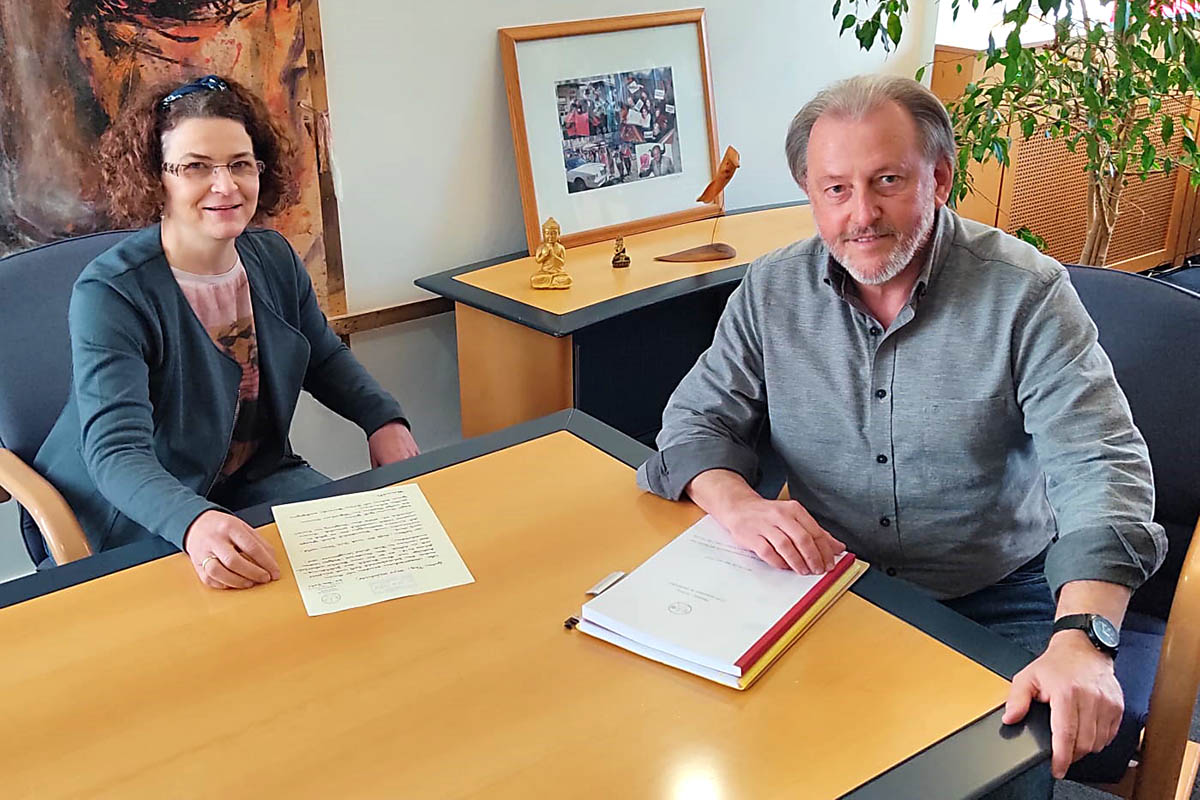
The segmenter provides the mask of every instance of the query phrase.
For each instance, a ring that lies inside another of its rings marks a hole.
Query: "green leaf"
[[[1015,27],[1006,40],[1006,48],[1010,56],[1015,56],[1021,51],[1022,47],[1020,37],[1020,29]]]
[[[991,148],[998,162],[1002,164],[1006,164],[1006,156],[1007,150],[1002,139],[994,139],[991,144]]]
[[[841,6],[841,0],[835,0],[832,11],[831,15],[833,19],[837,18],[839,14]]]
[[[1174,132],[1174,119],[1169,115],[1164,117],[1162,121],[1161,134],[1162,141],[1164,145],[1169,144]]]
[[[924,76],[926,70],[926,66],[922,66],[916,71],[915,79],[917,82],[921,82]]]
[[[956,74],[961,74],[961,73],[963,69],[963,65],[961,63],[957,63],[959,64],[956,64]]]
[[[1032,116],[1026,116],[1022,121],[1021,125],[1024,138],[1028,139],[1034,133],[1035,121]]]
[[[1045,238],[1035,233],[1027,226],[1023,226],[1015,232],[1016,237],[1032,245],[1042,252],[1046,252],[1048,248]]]
[[[1129,23],[1129,4],[1128,0],[1116,0],[1116,8],[1114,14],[1114,32],[1118,39],[1125,36]]]
[[[1156,150],[1152,145],[1142,151],[1140,162],[1142,171],[1147,172],[1152,169],[1156,155]]]
[[[852,14],[848,14],[843,18],[839,35],[840,35],[856,23],[856,17]]]
[[[1038,0],[1039,8],[1043,14],[1049,14],[1052,8],[1056,8],[1058,4],[1055,0]]]
[[[1195,141],[1188,135],[1184,134],[1182,138],[1182,147],[1191,155],[1196,155],[1197,149]]]
[[[1155,69],[1153,75],[1154,84],[1156,89],[1161,92],[1169,90],[1170,80],[1170,67],[1164,63],[1160,63]]]
[[[879,30],[879,24],[874,20],[869,20],[857,30],[857,37],[860,43],[861,48],[865,50],[869,50],[873,44]]]
[[[900,18],[897,14],[891,13],[888,18],[887,25],[887,35],[894,43],[898,43],[902,35],[902,26]]]

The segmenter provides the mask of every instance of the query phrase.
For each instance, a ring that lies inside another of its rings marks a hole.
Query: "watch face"
[[[1119,636],[1117,631],[1113,625],[1105,618],[1098,616],[1093,616],[1091,625],[1093,633],[1098,641],[1107,647],[1116,649],[1119,643]]]

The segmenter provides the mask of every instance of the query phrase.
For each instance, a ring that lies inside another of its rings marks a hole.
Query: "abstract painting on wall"
[[[291,134],[299,159],[297,167],[302,186],[301,203],[268,223],[287,237],[306,263],[324,307],[325,303],[325,254],[301,0],[60,0],[32,3],[27,0],[0,0],[0,255],[70,236],[112,228],[95,193],[100,179],[95,156],[99,138],[124,103],[145,86],[213,73],[232,77],[258,93]]]

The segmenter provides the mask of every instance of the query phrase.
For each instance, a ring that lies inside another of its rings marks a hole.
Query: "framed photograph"
[[[553,216],[561,226],[563,244],[571,247],[721,214],[724,195],[707,204],[696,200],[716,173],[718,148],[703,8],[666,12],[500,29],[499,33],[527,239],[531,255],[539,244],[543,219]]]

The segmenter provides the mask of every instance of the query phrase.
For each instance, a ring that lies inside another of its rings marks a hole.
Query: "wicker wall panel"
[[[1086,158],[1080,153],[1070,153],[1062,141],[1036,136],[1020,141],[1013,166],[1006,179],[1014,180],[1008,230],[1011,234],[1023,226],[1046,238],[1050,254],[1060,261],[1072,263],[1079,259],[1086,236],[1087,212]],[[1162,250],[1170,244],[1166,240],[1173,210],[1177,171],[1166,174],[1156,174],[1143,181],[1136,177],[1130,179],[1122,194],[1117,224],[1112,237],[1106,259],[1108,265]],[[1183,113],[1185,102],[1177,100],[1163,104],[1174,113]],[[1169,151],[1176,157],[1183,151],[1177,136]],[[1167,252],[1163,260],[1169,260],[1172,254]]]
[[[1085,171],[1086,159],[1083,155],[1069,153],[1062,141],[1036,136],[1021,141],[1012,166],[1006,173],[1006,180],[1013,180],[1008,232],[1014,233],[1023,226],[1046,239],[1049,255],[1065,263],[1075,263],[1079,258],[1086,236],[1087,215],[1086,211],[1087,185]]]

